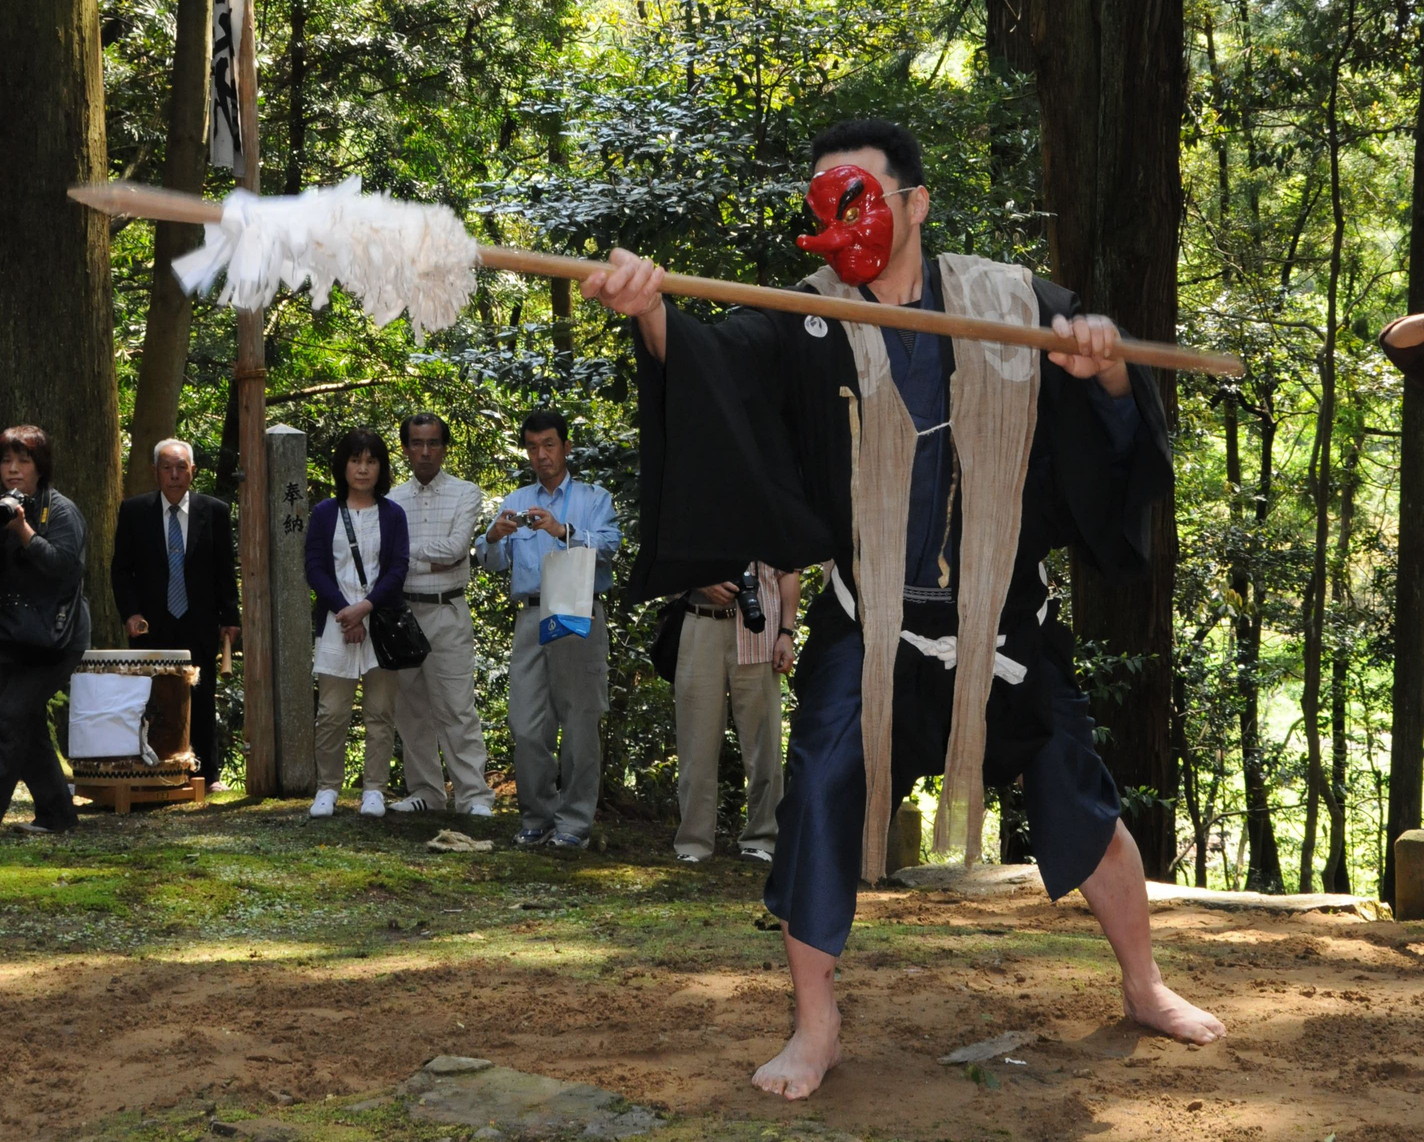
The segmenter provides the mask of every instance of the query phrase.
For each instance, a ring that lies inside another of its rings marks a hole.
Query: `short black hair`
[[[902,187],[924,186],[925,180],[920,144],[914,135],[906,129],[887,120],[873,118],[843,121],[826,129],[813,138],[811,146],[811,163],[813,167],[826,155],[869,147],[880,150],[886,157],[888,172],[896,178]]]
[[[338,499],[345,500],[350,492],[346,476],[346,466],[349,460],[368,451],[379,463],[379,471],[374,493],[377,498],[385,497],[391,488],[391,465],[387,446],[379,434],[370,429],[358,428],[347,432],[336,446],[332,462],[332,473]]]
[[[12,452],[27,456],[35,463],[38,478],[37,484],[40,489],[48,487],[52,479],[53,463],[51,440],[47,432],[35,425],[25,424],[9,427],[0,434],[0,458]]]
[[[439,425],[441,432],[441,443],[448,447],[452,440],[451,432],[447,423],[438,415],[429,411],[422,411],[404,418],[400,424],[399,435],[402,448],[409,447],[409,431],[412,426],[428,426],[432,424]]]
[[[527,434],[544,432],[551,428],[556,429],[562,442],[567,442],[569,433],[567,420],[561,413],[548,409],[542,409],[531,413],[526,417],[521,426],[519,441],[521,445],[525,445]]]

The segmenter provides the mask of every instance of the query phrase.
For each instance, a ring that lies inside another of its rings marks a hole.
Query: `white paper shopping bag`
[[[596,550],[591,547],[570,547],[551,551],[542,559],[540,588],[541,618],[539,640],[541,645],[572,634],[587,638],[591,627],[596,557]]]

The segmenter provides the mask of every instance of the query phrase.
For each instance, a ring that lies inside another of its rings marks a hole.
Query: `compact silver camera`
[[[528,511],[514,512],[507,518],[518,527],[528,527],[532,521]]]

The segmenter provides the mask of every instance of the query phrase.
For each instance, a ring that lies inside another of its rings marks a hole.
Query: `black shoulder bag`
[[[648,652],[655,671],[660,677],[669,682],[674,682],[680,644],[680,636],[686,612],[688,593],[683,593],[664,601],[657,609],[654,621],[653,636]]]
[[[421,665],[430,652],[430,645],[408,603],[403,598],[397,606],[385,607],[374,606],[369,616],[369,630],[378,663],[383,669],[394,670],[413,668]],[[369,589],[354,530],[346,504],[342,501],[340,509],[358,576],[363,587]]]

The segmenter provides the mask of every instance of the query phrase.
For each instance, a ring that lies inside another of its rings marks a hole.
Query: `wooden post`
[[[1424,830],[1415,829],[1403,832],[1394,843],[1395,892],[1394,903],[1395,919],[1400,921],[1424,920]]]
[[[244,692],[247,751],[246,784],[248,795],[264,797],[278,793],[274,725],[272,654],[272,612],[267,562],[264,546],[268,531],[268,489],[265,440],[265,357],[263,336],[264,312],[237,312],[237,358],[235,381],[238,390],[239,442],[242,469],[239,493],[239,546],[243,592]],[[247,3],[241,30],[238,81],[244,168],[239,182],[247,190],[260,193],[257,117],[254,5]]]
[[[304,551],[309,508],[306,466],[306,436],[301,431],[280,423],[266,430],[269,490],[268,565],[273,617],[274,734],[277,784],[282,796],[310,796],[315,792],[314,737],[314,713],[312,695],[312,649],[310,595],[304,572]]]
[[[886,872],[891,873],[903,868],[920,866],[921,862],[921,851],[923,822],[920,809],[910,800],[906,798],[891,818],[887,839],[887,850]]]

